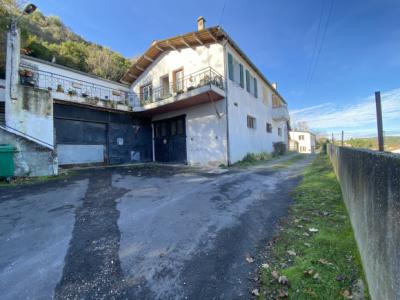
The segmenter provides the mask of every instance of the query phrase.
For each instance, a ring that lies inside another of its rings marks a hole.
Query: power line
[[[336,0],[332,0],[331,2],[331,6],[330,7],[329,12],[323,33],[319,49],[318,50],[316,57],[316,60],[314,66],[310,75],[311,75],[309,83],[311,85],[315,71],[317,67],[320,55],[322,51],[326,35],[327,30],[329,26],[330,21],[332,14],[335,1]]]
[[[221,24],[225,9],[226,5],[228,0],[225,0],[224,3],[221,13],[220,18],[218,24],[218,26]]]
[[[314,42],[313,53],[312,51],[311,61],[309,69],[306,80],[306,89],[308,89],[311,73],[315,61],[315,57],[318,44],[319,44],[318,39],[319,41],[320,32],[322,21],[323,14],[324,10],[324,5],[325,1],[321,1],[321,8],[318,25],[316,34]]]

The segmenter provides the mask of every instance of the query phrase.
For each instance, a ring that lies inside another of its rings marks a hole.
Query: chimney
[[[197,23],[198,31],[204,30],[205,29],[205,25],[206,21],[204,18],[205,17],[199,16],[197,19]]]
[[[274,82],[271,84],[274,89],[277,90],[277,84],[278,83]]]

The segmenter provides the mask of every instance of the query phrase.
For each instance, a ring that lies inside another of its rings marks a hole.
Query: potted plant
[[[76,90],[71,89],[69,90],[68,91],[69,96],[73,96],[77,95],[77,94]]]
[[[84,92],[80,95],[84,98],[87,98],[88,96],[89,95],[85,92]]]
[[[49,91],[52,91],[52,87],[47,87],[48,92]]]
[[[60,84],[58,84],[57,87],[56,91],[62,93],[64,93],[64,89],[62,85]]]

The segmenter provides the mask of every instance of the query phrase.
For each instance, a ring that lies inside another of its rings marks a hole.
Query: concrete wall
[[[328,153],[341,186],[344,200],[347,207],[365,271],[372,299],[400,299],[400,157],[397,155],[357,149],[329,146]]]
[[[153,117],[153,121],[156,121],[182,115],[186,115],[186,144],[188,165],[212,165],[217,166],[221,164],[227,164],[226,133],[226,125],[225,100],[220,100],[213,105],[209,103],[193,107],[159,115]],[[216,110],[219,113],[220,117],[218,117]]]
[[[14,154],[14,176],[40,176],[57,175],[58,169],[57,158],[53,151],[49,149],[20,136],[14,134],[7,131],[0,126],[0,144],[11,144],[16,148],[16,152]]]
[[[295,141],[298,143],[298,147],[297,151],[301,153],[314,153],[315,151],[316,139],[315,135],[309,132],[295,131],[289,131],[290,139]],[[304,139],[300,140],[299,136],[304,136]],[[302,147],[306,147],[304,151]]]
[[[226,63],[228,60],[228,53],[231,53],[235,59],[244,66],[244,89],[235,81],[230,80],[226,70],[225,76],[227,83],[227,88],[229,127],[229,138],[231,163],[241,160],[247,153],[251,152],[255,153],[262,152],[273,152],[273,142],[283,142],[288,145],[288,134],[286,121],[277,122],[272,119],[272,94],[273,92],[249,65],[239,55],[228,43],[226,49],[225,57]],[[245,71],[250,70],[251,75],[257,79],[257,98],[246,90],[246,80]],[[247,114],[256,118],[256,128],[252,129],[247,127]],[[267,132],[266,127],[267,122],[272,124],[272,133]],[[278,136],[278,128],[282,128],[282,135]]]

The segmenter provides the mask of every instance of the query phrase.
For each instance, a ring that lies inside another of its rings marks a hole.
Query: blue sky
[[[280,92],[288,102],[293,121],[307,121],[312,129],[322,132],[338,132],[342,130],[354,136],[369,136],[375,133],[373,93],[377,90],[383,91],[384,126],[387,134],[400,134],[400,1],[396,0],[267,0],[251,1],[247,0],[159,1],[98,0],[94,1],[70,0],[66,1],[50,0],[39,0],[35,2],[43,13],[57,15],[74,31],[89,40],[109,47],[128,57],[142,53],[152,41],[195,30],[197,16],[202,15],[207,19],[207,26],[221,25],[240,46],[271,82],[276,80]],[[225,3],[224,15],[220,18]]]

